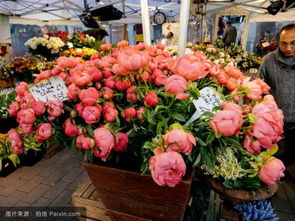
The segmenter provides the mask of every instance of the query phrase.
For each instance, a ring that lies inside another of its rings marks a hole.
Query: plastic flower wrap
[[[70,35],[68,40],[72,45],[73,48],[80,48],[87,47],[92,48],[90,47],[94,46],[95,40],[95,38],[87,34],[83,34],[81,31],[77,30],[77,31]]]
[[[60,127],[68,138],[61,140],[73,149],[79,149],[90,162],[151,174],[157,185],[173,187],[177,185],[193,166],[203,169],[205,173],[210,174],[220,180],[224,185],[236,188],[246,188],[254,190],[260,187],[274,183],[283,175],[284,167],[280,161],[272,156],[277,148],[275,143],[279,141],[283,132],[283,116],[271,95],[267,95],[270,88],[260,79],[249,79],[237,68],[227,66],[223,68],[211,61],[200,50],[187,54],[179,58],[173,58],[165,49],[163,45],[152,47],[142,43],[130,47],[127,41],[121,41],[114,47],[110,44],[102,45],[100,51],[93,54],[89,60],[84,60],[80,57],[59,57],[56,61],[57,65],[54,69],[41,72],[35,79],[36,83],[56,75],[63,79],[68,89],[68,100],[63,102],[55,101],[41,102],[35,100],[29,92],[27,84],[22,83],[16,88],[17,96],[16,101],[10,107],[11,114],[17,116],[20,127],[16,141],[17,148],[22,146],[21,140],[32,134],[37,142],[44,142],[52,136],[60,136]],[[204,105],[210,103],[211,107]],[[227,175],[227,170],[232,172]]]
[[[276,39],[274,38],[271,39],[271,41],[268,37],[264,37],[256,46],[256,53],[262,56],[264,56],[270,52],[276,50],[278,46],[278,43]]]

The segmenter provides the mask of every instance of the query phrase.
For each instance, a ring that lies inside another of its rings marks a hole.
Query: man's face
[[[286,56],[295,56],[295,28],[294,28],[290,30],[285,30],[281,32],[280,36],[280,40],[279,45],[281,52]]]

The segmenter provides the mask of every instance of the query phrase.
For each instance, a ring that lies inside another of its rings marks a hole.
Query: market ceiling
[[[55,20],[59,19],[66,20],[79,20],[78,15],[82,14],[83,12],[112,5],[124,13],[123,18],[138,18],[141,16],[140,7],[140,0],[44,0],[0,0],[0,13],[1,13],[13,16],[19,16],[25,18],[45,20]],[[270,0],[237,0],[229,2],[210,2],[214,0],[192,0],[192,3],[208,1],[207,4],[207,11],[230,6],[235,5],[254,12],[262,14],[268,14],[266,7],[272,4]],[[181,0],[149,0],[148,3],[151,16],[152,15],[159,10],[164,12],[168,16],[177,16],[179,13]],[[274,2],[281,1],[291,7],[295,5],[294,0],[276,0]],[[295,10],[293,8],[289,10]]]

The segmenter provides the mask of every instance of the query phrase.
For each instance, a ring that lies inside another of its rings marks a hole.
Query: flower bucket
[[[6,158],[7,159],[4,159],[1,161],[2,165],[2,170],[0,172],[0,177],[5,177],[7,176],[16,170],[16,168],[13,164],[11,160]]]
[[[26,166],[32,166],[34,165],[42,159],[44,152],[43,150],[38,151],[31,149],[27,151],[27,154],[22,154],[19,156],[20,162],[21,165]]]
[[[14,128],[18,126],[18,122],[17,124],[16,119],[15,117],[10,117],[6,119],[1,119],[0,122],[0,133],[6,134],[4,133],[6,133],[12,128]]]
[[[220,198],[226,202],[230,203],[231,205],[235,205],[239,204],[248,203],[252,201],[258,200],[267,199],[271,197],[277,192],[278,188],[278,184],[276,183],[267,187],[267,189],[259,189],[255,192],[248,191],[240,189],[236,189],[228,188],[224,186],[219,182],[214,179],[211,178],[207,180],[212,189],[220,195]]]
[[[194,173],[190,173],[189,177],[173,188],[159,186],[155,183],[150,175],[142,175],[139,173],[101,166],[84,162],[84,166],[102,201],[106,209],[150,220],[183,220],[186,207],[190,197],[190,190],[193,174]]]

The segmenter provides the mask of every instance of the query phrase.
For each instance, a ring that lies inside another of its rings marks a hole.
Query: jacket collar
[[[277,60],[281,63],[285,65],[289,66],[288,63],[286,63],[284,55],[282,53],[278,47],[274,52],[274,53],[276,60]],[[295,69],[295,60],[290,66],[292,69]]]

